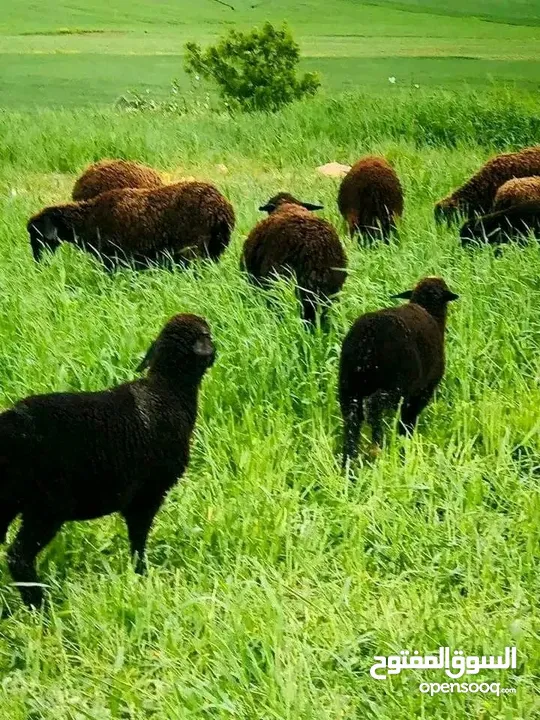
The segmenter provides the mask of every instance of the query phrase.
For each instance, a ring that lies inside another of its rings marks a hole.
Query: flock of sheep
[[[0,415],[0,542],[4,542],[11,522],[21,514],[21,525],[7,555],[10,572],[28,606],[43,602],[43,590],[36,573],[36,557],[66,521],[91,519],[119,511],[125,519],[136,570],[143,572],[147,533],[168,491],[184,473],[189,461],[190,440],[196,422],[198,393],[203,376],[215,360],[215,350],[207,321],[195,315],[178,315],[170,319],[148,351],[138,370],[147,370],[146,377],[101,392],[59,393],[28,397]],[[227,247],[236,221],[232,204],[211,184],[194,181],[166,185],[153,169],[126,161],[104,161],[90,166],[75,184],[72,203],[46,208],[29,220],[28,229],[33,256],[39,262],[45,249],[54,251],[61,242],[69,242],[97,256],[110,271],[125,261],[135,268],[158,262],[189,262],[200,256],[217,260]],[[344,423],[343,466],[357,457],[360,431],[365,415],[376,447],[382,443],[383,412],[400,408],[400,433],[411,433],[444,374],[444,337],[448,302],[458,299],[442,278],[428,277],[396,297],[408,300],[406,304],[365,314],[357,319],[343,341],[339,371],[339,398]],[[243,247],[241,265],[253,282],[265,286],[277,275],[293,276],[305,321],[312,326],[318,318],[324,326],[329,302],[339,293],[346,279],[347,254],[333,225],[313,214],[321,206],[301,202],[288,193],[279,193],[259,209],[269,214],[250,233]],[[464,185],[435,206],[436,219],[468,216],[460,234],[464,245],[476,241],[501,242],[506,237],[540,231],[540,147],[494,157]],[[396,173],[384,158],[369,156],[354,164],[341,183],[337,204],[351,234],[388,242],[403,211],[403,191]]]

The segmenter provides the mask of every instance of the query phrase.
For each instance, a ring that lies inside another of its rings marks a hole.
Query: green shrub
[[[313,73],[306,73],[298,79],[296,72],[300,57],[299,47],[286,27],[277,29],[267,22],[261,30],[255,29],[247,33],[232,30],[225,38],[205,51],[196,43],[187,43],[185,66],[187,72],[215,82],[222,98],[229,108],[246,111],[275,111],[289,103],[315,94],[320,85],[317,75]]]

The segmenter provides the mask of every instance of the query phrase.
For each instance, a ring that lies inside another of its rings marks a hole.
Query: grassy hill
[[[319,69],[328,92],[359,87],[380,90],[389,89],[388,76],[395,76],[399,85],[419,84],[432,87],[481,86],[496,81],[537,89],[540,76],[540,37],[539,2],[522,2],[516,15],[507,1],[467,3],[453,4],[449,15],[443,3],[364,3],[340,0],[330,3],[319,0],[292,4],[281,0],[274,2],[232,1],[233,10],[212,0],[202,0],[196,4],[188,0],[153,2],[119,0],[111,9],[106,1],[92,2],[90,7],[51,0],[34,5],[17,0],[7,7],[0,21],[0,106],[12,107],[109,104],[128,89],[149,90],[159,96],[167,92],[172,80],[176,78],[187,87],[181,55],[184,43],[189,40],[209,42],[232,26],[249,28],[266,20],[279,23],[286,19],[301,44],[305,67]]]

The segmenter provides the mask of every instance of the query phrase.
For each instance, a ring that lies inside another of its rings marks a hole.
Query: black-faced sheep
[[[176,261],[185,261],[194,257],[207,257],[216,260],[228,245],[235,220],[233,206],[212,184],[200,182],[185,182],[152,189],[121,189],[108,191],[90,200],[45,208],[28,222],[31,247],[36,261],[40,261],[44,247],[54,252],[62,241],[71,243],[95,255],[109,268],[125,261],[141,268],[169,257]]]
[[[118,512],[125,518],[132,552],[136,558],[136,571],[143,572],[147,536],[153,520],[167,493],[186,469],[189,459],[190,440],[196,420],[199,387],[203,376],[214,360],[215,350],[207,323],[204,319],[193,315],[177,315],[168,322],[150,348],[139,369],[149,368],[147,377],[102,392],[60,393],[28,397],[0,416],[0,542],[4,542],[9,525],[19,513],[23,522],[7,554],[9,568],[15,583],[38,583],[35,565],[37,554],[53,539],[64,522],[95,518]],[[26,604],[41,604],[44,595],[38,586],[23,586],[19,588]]]
[[[338,194],[338,205],[340,212],[348,226],[351,237],[357,232],[369,239],[381,239],[388,241],[391,233],[396,227],[396,219],[402,216],[404,203],[402,187],[396,172],[384,158],[375,156],[368,156],[359,160],[351,169],[343,179]]]
[[[269,213],[269,217],[258,223],[248,236],[243,249],[242,266],[254,281],[263,284],[277,275],[294,275],[296,282],[304,320],[315,323],[317,309],[321,306],[321,322],[325,321],[326,311],[325,303],[341,290],[346,277],[347,258],[336,231],[328,222],[314,216],[310,211],[323,208],[318,205],[300,202],[287,193],[280,193],[259,209]]]
[[[163,183],[160,174],[150,167],[135,162],[123,160],[103,160],[89,166],[77,180],[72,191],[72,197],[73,201],[89,200],[104,192],[115,189],[128,188],[152,188],[161,187]]]
[[[483,167],[465,183],[448,196],[437,203],[435,207],[435,217],[437,221],[453,221],[460,213],[470,219],[491,212],[497,191],[505,183],[513,178],[519,178],[540,175],[540,146],[522,150],[518,152],[501,154],[487,161]]]
[[[429,277],[420,281],[415,288],[393,297],[409,299],[409,304],[365,314],[356,320],[343,342],[339,374],[339,396],[344,425],[343,465],[356,457],[359,436],[364,417],[364,402],[366,401],[367,420],[371,427],[374,446],[382,442],[382,417],[384,410],[395,410],[402,399],[400,433],[413,431],[420,413],[428,403],[443,376],[445,367],[444,338],[448,302],[455,300],[458,296],[449,290],[443,279]]]
[[[478,218],[466,221],[460,230],[460,239],[464,247],[476,244],[483,244],[498,245],[512,239],[523,240],[530,234],[540,239],[540,198],[535,202],[531,202],[503,209]]]

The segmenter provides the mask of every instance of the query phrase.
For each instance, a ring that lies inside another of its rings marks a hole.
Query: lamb
[[[461,242],[464,247],[482,243],[493,245],[498,245],[510,239],[522,240],[531,234],[540,240],[540,197],[536,201],[532,200],[527,203],[502,209],[484,216],[466,221],[460,231]]]
[[[502,185],[496,192],[493,208],[494,212],[516,206],[526,206],[532,202],[536,202],[540,204],[540,176],[533,177],[513,178]]]
[[[294,274],[297,285],[297,291],[302,307],[302,316],[308,323],[315,324],[318,308],[322,324],[326,321],[327,308],[325,304],[341,290],[346,277],[347,258],[335,229],[326,221],[312,215],[311,211],[323,208],[322,206],[301,202],[288,193],[280,193],[258,209],[268,212],[269,217],[258,223],[248,236],[243,248],[242,265],[254,282],[265,284],[274,276]]]
[[[44,248],[54,252],[62,241],[72,243],[98,257],[109,270],[124,262],[140,268],[168,259],[179,262],[199,256],[217,260],[228,245],[235,220],[233,207],[214,185],[202,182],[184,182],[156,188],[120,189],[105,192],[90,200],[49,207],[32,217],[27,226],[34,259],[40,261]]]
[[[511,179],[540,175],[540,146],[523,149],[518,152],[501,154],[490,159],[481,169],[459,188],[435,205],[435,220],[440,221],[445,220],[449,222],[455,219],[460,214],[465,215],[468,219],[472,219],[476,216],[491,213],[498,188]]]
[[[122,160],[103,160],[89,166],[77,180],[72,191],[72,197],[73,201],[89,200],[106,191],[123,188],[151,188],[161,187],[163,183],[161,176],[153,168],[130,161]]]
[[[396,219],[402,216],[404,203],[402,186],[396,172],[384,158],[375,156],[366,156],[358,161],[342,180],[338,195],[338,205],[340,212],[348,226],[352,238],[357,232],[371,240],[379,238],[387,242],[391,234],[396,228]]]
[[[68,392],[28,397],[0,415],[0,542],[5,542],[7,529],[17,515],[22,515],[22,524],[7,554],[9,569],[15,583],[38,583],[35,565],[37,555],[54,537],[65,522],[91,519],[118,512],[126,522],[132,554],[136,560],[135,571],[144,573],[146,540],[152,523],[167,493],[184,473],[189,463],[190,441],[196,420],[199,388],[205,372],[214,363],[215,351],[207,321],[200,317],[183,313],[170,319],[148,351],[139,368],[149,368],[147,377],[99,392]],[[19,589],[26,605],[40,605],[44,599],[41,587],[21,585]]]
[[[401,399],[400,434],[412,433],[420,413],[426,406],[443,376],[445,367],[444,340],[447,310],[447,303],[459,297],[449,289],[443,278],[428,277],[421,280],[414,289],[392,296],[411,300],[408,304],[364,314],[355,321],[343,342],[339,370],[339,399],[344,422],[343,466],[356,458],[359,435],[364,418],[364,401],[366,401],[367,420],[372,429],[372,442],[377,448],[382,442],[382,415],[384,410],[396,410]]]

